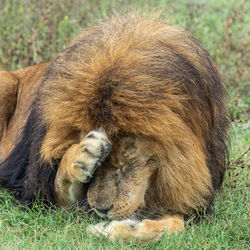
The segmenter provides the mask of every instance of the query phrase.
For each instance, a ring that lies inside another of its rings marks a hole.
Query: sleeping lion
[[[115,15],[88,29],[84,30],[54,60],[11,72],[0,72],[0,136],[2,159],[0,166],[0,185],[14,193],[19,200],[31,204],[37,197],[43,201],[69,208],[77,205],[87,211],[91,210],[100,216],[113,219],[109,224],[101,223],[87,227],[90,232],[113,239],[119,236],[126,240],[131,238],[151,240],[159,239],[165,231],[171,233],[184,230],[184,218],[200,211],[210,212],[216,190],[221,186],[227,162],[227,131],[229,123],[224,102],[225,89],[220,75],[211,57],[187,31],[169,25],[155,15],[143,16],[131,13],[126,15]]]

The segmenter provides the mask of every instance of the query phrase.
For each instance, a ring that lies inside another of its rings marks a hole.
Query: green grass
[[[126,9],[135,8],[163,9],[162,16],[169,19],[171,23],[182,26],[192,31],[196,37],[210,53],[218,64],[224,76],[225,82],[228,88],[228,102],[230,117],[232,121],[231,138],[231,160],[232,164],[228,170],[222,190],[216,197],[213,215],[205,218],[200,223],[186,222],[186,230],[182,233],[170,236],[164,235],[160,241],[140,245],[134,242],[124,242],[118,239],[114,242],[104,238],[98,239],[84,232],[88,224],[97,222],[97,218],[92,218],[80,211],[68,211],[54,207],[48,210],[38,203],[33,209],[21,208],[6,191],[0,191],[0,249],[75,249],[132,249],[136,248],[153,249],[249,249],[250,236],[249,213],[248,207],[249,201],[249,163],[250,154],[241,155],[248,150],[250,143],[250,130],[249,113],[250,99],[249,95],[250,77],[249,65],[250,51],[250,15],[246,13],[250,10],[250,1],[220,0],[194,0],[190,1],[182,0],[173,1],[169,0],[124,0],[105,0],[101,1],[95,0],[39,0],[1,0],[0,5],[0,69],[12,70],[51,59],[82,29],[111,13],[113,9],[122,11]]]

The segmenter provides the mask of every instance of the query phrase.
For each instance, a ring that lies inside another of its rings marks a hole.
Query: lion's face
[[[150,150],[150,144],[149,140],[142,138],[123,137],[115,148],[111,153],[110,158],[97,170],[96,175],[90,185],[88,192],[88,201],[90,205],[99,216],[106,216],[114,218],[123,218],[128,217],[134,213],[138,208],[142,208],[145,204],[144,198],[147,190],[151,184],[151,178],[157,169],[155,156],[153,154]]]

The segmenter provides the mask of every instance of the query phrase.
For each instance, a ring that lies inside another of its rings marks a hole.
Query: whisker
[[[154,218],[155,220],[155,218],[163,216],[167,214],[167,210],[166,212],[164,212],[157,210],[146,207],[142,208],[138,208],[135,212],[136,216],[140,218],[146,219],[150,219]]]

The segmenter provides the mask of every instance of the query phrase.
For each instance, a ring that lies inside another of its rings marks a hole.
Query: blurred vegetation
[[[247,223],[247,206],[249,199],[249,155],[250,131],[250,13],[250,1],[246,0],[174,0],[77,0],[0,0],[0,69],[13,70],[54,58],[59,51],[82,29],[95,23],[113,12],[113,10],[124,11],[135,8],[139,9],[162,10],[162,17],[168,19],[172,23],[183,27],[191,31],[194,35],[209,52],[219,66],[224,77],[228,92],[228,101],[230,116],[232,123],[231,137],[232,141],[231,158],[232,163],[228,172],[222,194],[217,198],[213,220],[207,218],[197,225],[191,224],[184,233],[171,237],[165,236],[159,243],[151,243],[142,248],[149,249],[163,249],[167,246],[171,249],[229,249],[246,249],[249,242],[249,223]],[[53,248],[110,249],[128,249],[140,247],[133,242],[128,244],[118,241],[114,244],[104,239],[97,240],[85,233],[85,227],[90,221],[83,216],[75,213],[69,213],[63,210],[47,211],[39,208],[35,211],[21,211],[14,206],[10,197],[4,192],[0,192],[0,226],[2,245],[9,249],[24,248],[39,248],[44,249]]]

